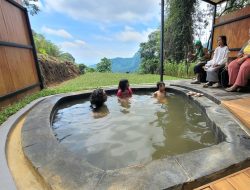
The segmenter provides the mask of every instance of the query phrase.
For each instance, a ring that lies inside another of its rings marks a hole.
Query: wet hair
[[[165,83],[160,81],[161,82],[157,82],[157,87],[159,90],[160,85],[164,85],[165,87]]]
[[[123,92],[126,90],[127,86],[128,82],[129,83],[127,79],[122,79],[119,81],[119,85],[118,88],[121,89],[122,93]]]
[[[103,104],[107,99],[107,95],[105,94],[103,89],[97,89],[95,90],[94,90],[90,96],[90,101],[92,109],[93,108],[98,108],[102,106]]]
[[[223,35],[218,37],[222,38],[221,39],[224,46],[227,46],[227,37]]]

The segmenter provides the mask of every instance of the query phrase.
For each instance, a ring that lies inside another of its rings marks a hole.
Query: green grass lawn
[[[7,107],[0,112],[0,125],[10,116],[12,115],[29,103],[38,98],[61,93],[71,92],[84,90],[113,85],[118,85],[119,80],[124,78],[129,80],[130,84],[136,84],[155,83],[160,80],[160,75],[142,74],[136,74],[102,73],[87,73],[76,78],[62,83],[62,84],[44,89],[41,91],[28,96],[16,103],[12,105]],[[164,80],[177,80],[180,78],[170,77],[164,77]]]

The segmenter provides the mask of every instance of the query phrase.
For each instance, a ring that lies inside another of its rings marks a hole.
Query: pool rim
[[[175,187],[179,187],[190,184],[199,186],[202,182],[213,179],[216,176],[221,175],[223,171],[233,169],[230,167],[242,167],[249,158],[250,152],[245,142],[249,142],[246,134],[234,120],[234,119],[228,111],[206,97],[187,97],[186,93],[188,90],[173,86],[167,88],[168,93],[172,91],[186,97],[199,106],[209,119],[212,129],[220,140],[220,144],[178,155],[168,157],[160,160],[156,160],[144,165],[138,165],[137,166],[105,171],[95,167],[90,164],[83,159],[79,159],[69,151],[62,147],[57,141],[51,128],[51,122],[58,105],[64,101],[68,101],[78,98],[88,98],[91,92],[81,93],[72,93],[61,95],[57,95],[47,98],[37,105],[28,115],[22,131],[22,144],[24,153],[38,171],[51,186],[56,185],[51,176],[60,176],[63,181],[62,185],[71,188],[97,188],[101,186],[109,186],[113,184],[127,185],[131,187],[157,187],[165,189]],[[156,90],[154,86],[143,86],[132,89],[135,91]],[[216,166],[206,163],[202,165],[201,158],[218,163]],[[115,92],[116,88],[108,88],[106,93]],[[226,155],[231,155],[232,159],[221,159]],[[150,179],[155,179],[155,183],[149,184]],[[195,171],[196,167],[203,171],[199,172]],[[136,182],[135,179],[139,179],[140,183]],[[208,155],[212,153],[216,153],[216,155]],[[77,172],[80,176],[74,176]],[[61,165],[65,169],[60,169]],[[156,180],[154,176],[158,176]],[[75,179],[79,177],[81,180]],[[172,173],[165,172],[172,171]]]

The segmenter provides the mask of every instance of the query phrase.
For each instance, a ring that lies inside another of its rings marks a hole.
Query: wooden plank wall
[[[235,22],[220,26],[216,27],[214,31],[213,46],[214,50],[217,46],[217,40],[218,36],[223,35],[227,36],[228,43],[228,47],[231,48],[241,48],[244,43],[249,39],[250,20],[250,16],[248,18]],[[250,14],[250,6],[249,6],[242,9],[225,15],[218,18],[216,18],[215,24],[219,24],[224,22]],[[230,52],[230,57],[234,57],[236,56],[238,52],[232,52],[234,51]]]
[[[17,47],[0,46],[0,97],[30,86],[39,83],[39,79],[37,73],[32,49],[16,48]],[[31,45],[31,40],[29,36],[28,28],[24,11],[14,6],[5,0],[0,0],[0,41],[6,42],[10,42],[25,45]],[[14,96],[10,98],[4,100],[0,100],[0,109],[7,104],[11,103],[15,101],[29,93],[29,91],[25,92]],[[30,91],[37,91],[41,89],[37,85],[36,90],[32,89]],[[17,0],[17,2],[21,2],[21,0]]]

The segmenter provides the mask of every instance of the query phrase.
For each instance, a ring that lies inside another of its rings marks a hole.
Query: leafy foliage
[[[88,67],[85,69],[86,73],[91,73],[96,72],[95,68]]]
[[[227,4],[220,10],[222,11],[220,11],[218,16],[220,16],[226,14],[230,12],[235,11],[239,9],[241,9],[245,7],[250,5],[250,0],[229,0],[225,3]]]
[[[194,32],[193,27],[193,16],[195,9],[196,0],[168,0],[169,4],[168,13],[168,17],[166,21],[165,22],[165,38],[164,42],[165,48],[165,57],[167,57],[167,59],[173,60],[177,62],[179,62],[184,59],[185,55],[185,47],[187,48],[189,46],[193,43],[193,36]]]
[[[63,61],[65,61],[75,63],[75,58],[69,53],[61,53],[59,56],[59,58]]]
[[[49,55],[54,57],[59,58],[62,52],[61,53],[60,48],[48,40],[46,40],[44,36],[33,31],[33,35],[36,47],[38,53],[45,55]]]
[[[154,74],[159,72],[159,65],[160,61],[159,57],[160,47],[160,31],[158,30],[156,31],[151,33],[148,37],[148,42],[140,44],[140,49],[139,51],[141,55],[142,60],[140,66],[140,72],[143,73],[149,73]]]
[[[45,38],[42,34],[39,34],[34,31],[32,31],[34,40],[36,47],[37,53],[47,56],[55,57],[56,58],[60,61],[67,62],[75,63],[75,59],[70,53],[66,52],[62,52],[59,47],[50,41]]]
[[[111,72],[111,61],[105,57],[103,58],[102,58],[100,63],[97,64],[96,71],[101,72]]]
[[[88,67],[84,64],[78,64],[79,70],[80,70],[80,74],[85,74],[85,69]]]
[[[178,77],[183,78],[190,78],[194,76],[193,67],[194,69],[195,63],[190,63],[182,62],[178,63],[172,62],[165,62],[164,65],[164,71],[165,75],[170,76]]]
[[[32,16],[38,14],[39,10],[40,11],[39,7],[35,4],[33,4],[39,1],[37,0],[23,0],[23,5],[27,8],[29,12]]]

